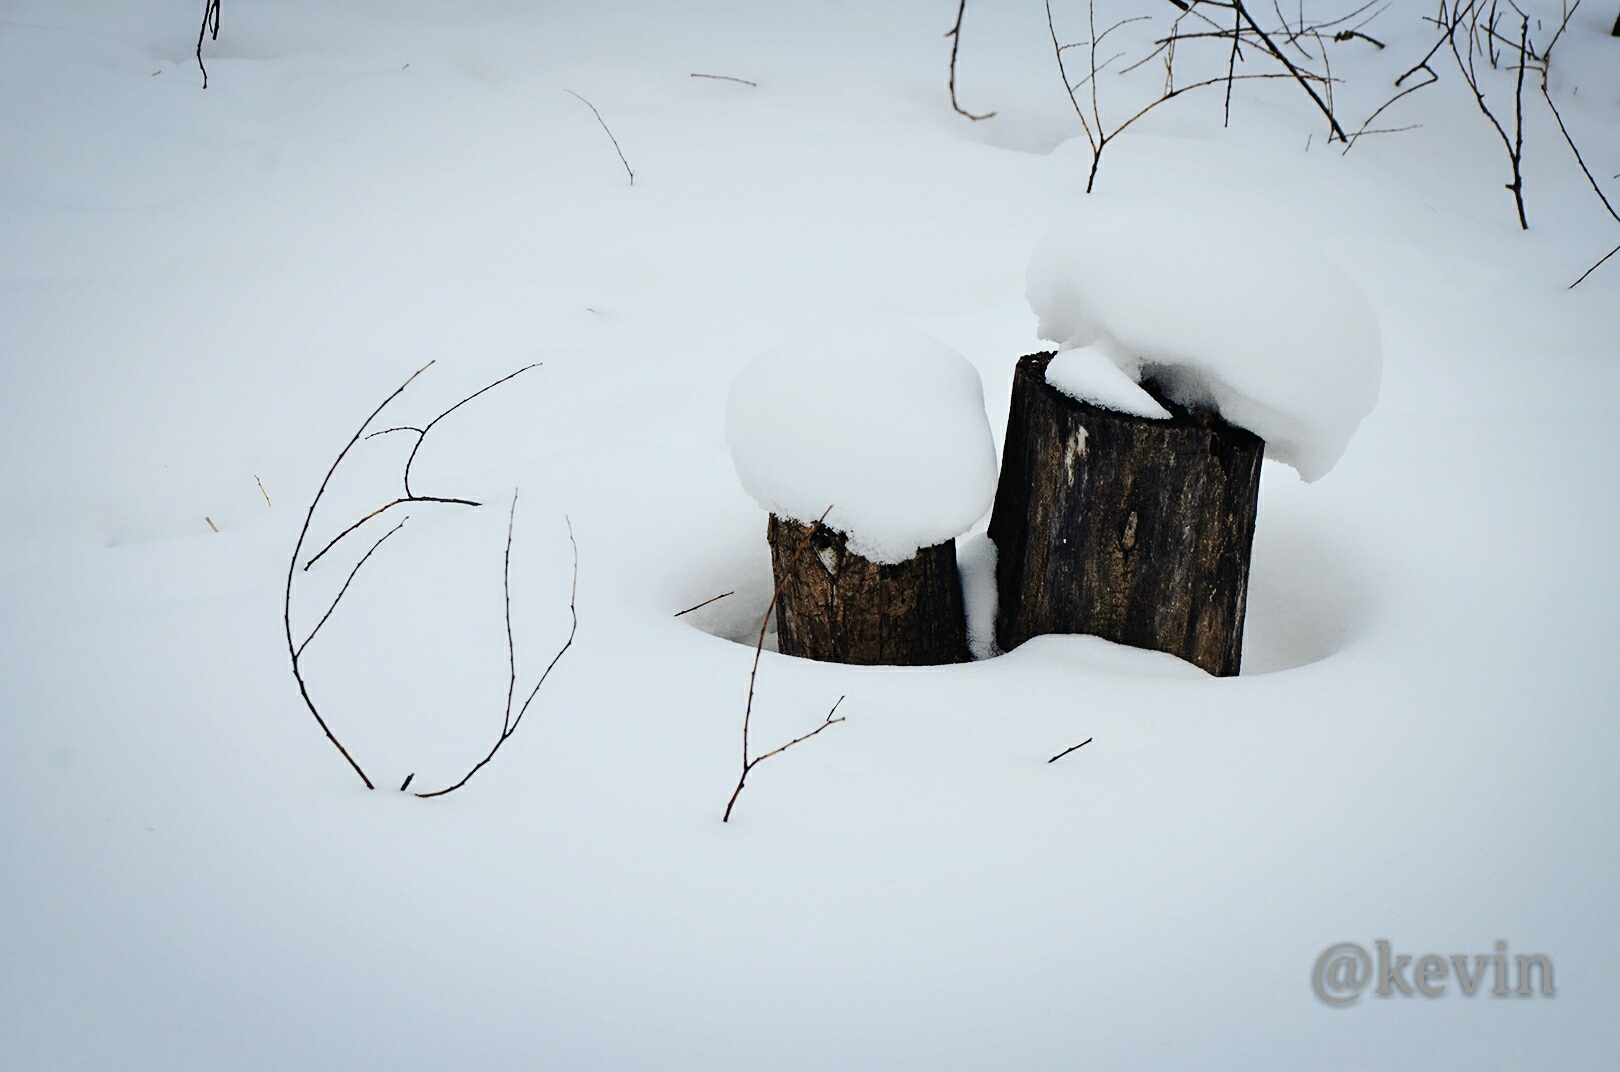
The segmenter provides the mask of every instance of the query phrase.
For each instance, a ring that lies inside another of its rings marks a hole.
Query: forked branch
[[[196,46],[196,58],[203,77],[203,89],[208,88],[208,74],[202,56],[202,49],[205,38],[211,37],[211,39],[217,41],[220,25],[220,0],[207,0]]]
[[[832,717],[844,697],[839,698],[828,713],[823,723],[814,730],[760,756],[750,758],[750,735],[752,707],[758,670],[770,619],[793,568],[833,508],[830,504],[826,511],[811,525],[782,570],[782,578],[777,582],[759,629],[748,688],[742,736],[742,768],[739,780],[727,804],[722,821],[727,822],[749,774],[758,763],[818,734],[831,725],[845,719]]]
[[[367,431],[380,414],[435,362],[430,361],[412,374],[371,412],[331,464],[308,508],[290,558],[284,591],[283,615],[284,633],[292,672],[305,705],[323,733],[370,790],[374,784],[354,757],[337,737],[311,696],[301,662],[305,649],[331,618],[361,569],[384,543],[404,525],[407,517],[376,541],[358,560],[319,620],[301,642],[294,641],[291,609],[294,581],[315,514],[337,470],[362,438],[369,438]],[[332,549],[338,542],[373,518],[398,505],[411,502],[456,503],[473,506],[480,505],[468,499],[414,495],[409,486],[410,466],[427,433],[445,417],[473,399],[538,365],[532,364],[498,380],[461,400],[420,428],[394,428],[386,431],[412,431],[419,437],[404,468],[406,494],[372,511],[343,530],[303,565],[305,570]]]
[[[502,746],[516,731],[524,716],[557,663],[573,644],[577,630],[577,614],[576,605],[578,570],[578,550],[570,522],[565,518],[573,554],[573,568],[569,607],[571,626],[566,640],[550,661],[515,715],[513,709],[517,676],[517,668],[511,614],[510,568],[514,520],[518,494],[515,489],[510,512],[503,572],[503,588],[505,604],[505,622],[509,659],[509,682],[502,729],[490,751],[481,759],[457,782],[440,790],[414,794],[422,799],[440,797],[461,788],[480,770],[492,760]]]

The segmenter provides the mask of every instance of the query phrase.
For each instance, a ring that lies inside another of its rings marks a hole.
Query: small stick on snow
[[[731,81],[757,88],[757,83],[743,79],[727,76],[697,73],[692,73],[689,77],[707,79]]]
[[[1047,761],[1049,764],[1054,762],[1090,743],[1095,738],[1087,738],[1086,740],[1055,755]]]
[[[219,531],[218,529],[209,517],[205,516],[205,520],[208,524],[210,528],[213,532],[218,533]]]
[[[634,183],[634,173],[624,156],[618,142],[612,132],[603,119],[600,113],[593,104],[580,95],[569,89],[564,90],[579,99],[589,107],[612,142],[619,157],[629,176],[629,182],[632,187]]]
[[[801,742],[818,734],[832,724],[844,721],[842,717],[834,719],[833,715],[844,697],[840,697],[819,727],[766,754],[749,759],[749,738],[752,705],[758,669],[770,618],[793,567],[834,507],[830,505],[810,527],[790,558],[763,617],[757,640],[749,682],[743,727],[742,771],[736,787],[727,804],[722,821],[726,823],[753,767],[764,759],[772,757]]]
[[[960,31],[965,9],[965,0],[960,0],[956,20],[951,30],[944,35],[952,39],[952,48],[949,69],[948,85],[951,103],[954,111],[976,122],[993,117],[997,113],[994,111],[983,114],[973,114],[960,107],[956,97],[955,80],[956,64],[960,38]]]
[[[406,776],[400,787],[399,791],[403,792],[407,789],[414,777],[414,771]]]
[[[255,480],[267,504],[267,507],[272,507],[271,501],[260,479],[255,474]]]
[[[676,613],[674,616],[678,617],[692,612],[728,596],[735,594],[735,591],[728,591],[704,601],[696,605]]]
[[[208,76],[202,55],[202,48],[205,37],[212,31],[211,39],[217,41],[220,25],[220,0],[207,0],[196,48],[196,58],[203,76],[203,89],[208,88]]]

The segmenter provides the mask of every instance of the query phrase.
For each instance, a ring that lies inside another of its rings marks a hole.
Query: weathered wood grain
[[[783,587],[777,605],[778,647],[782,653],[823,661],[868,665],[931,665],[968,661],[964,609],[953,541],[920,550],[912,559],[893,565],[879,565],[849,550],[845,536],[822,525],[795,563],[792,555],[804,540],[810,526],[772,515],[767,529],[776,581]]]
[[[1152,382],[1142,385],[1173,414],[1172,420],[1150,420],[1078,402],[1047,384],[1044,373],[1053,353],[1020,358],[1015,374],[1001,473],[989,533],[998,550],[998,643],[1008,652],[1035,634],[1086,633],[1134,646],[1172,653],[1220,677],[1239,672],[1247,584],[1264,441],[1212,414],[1190,411],[1165,400]]]

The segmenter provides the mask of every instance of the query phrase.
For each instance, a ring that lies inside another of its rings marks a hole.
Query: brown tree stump
[[[893,565],[879,565],[849,550],[845,535],[821,525],[795,561],[794,556],[811,527],[771,514],[768,531],[775,580],[782,587],[777,606],[778,649],[781,653],[823,661],[867,665],[932,665],[968,661],[965,614],[953,540],[921,550],[912,559]]]
[[[1191,411],[1167,401],[1152,382],[1142,384],[1173,416],[1170,420],[1154,420],[1108,410],[1072,399],[1045,381],[1052,352],[1022,357],[1016,368],[1000,478],[988,533],[998,549],[998,644],[1008,652],[1035,634],[1086,633],[1128,645],[1172,653],[1220,677],[1239,672],[1246,593],[1264,440],[1211,414]]]

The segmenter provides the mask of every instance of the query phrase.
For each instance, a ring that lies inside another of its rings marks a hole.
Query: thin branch
[[[442,412],[421,429],[420,435],[405,464],[403,479],[406,498],[416,498],[410,487],[410,478],[411,466],[427,435],[442,420],[463,406],[489,391],[542,364],[541,362],[535,362],[517,370],[491,383],[467,396]]]
[[[465,397],[437,415],[423,427],[401,426],[384,429],[365,436],[366,440],[395,432],[412,432],[418,437],[405,463],[402,480],[405,494],[370,512],[340,532],[326,545],[308,560],[303,567],[306,571],[338,543],[373,518],[397,505],[413,502],[447,503],[479,507],[482,503],[459,498],[415,495],[410,486],[410,472],[415,459],[427,436],[439,422],[463,406],[489,391],[542,364],[536,362],[508,374]]]
[[[290,558],[284,594],[284,631],[293,673],[306,706],[325,735],[362,780],[369,790],[375,786],[359,765],[332,732],[310,696],[299,666],[298,651],[293,639],[290,610],[294,575],[315,511],[325,492],[335,471],[349,452],[365,433],[371,422],[423,372],[432,365],[432,360],[415,372],[380,404],[366,419],[351,439],[339,453],[322,482],[308,509],[298,538]]]
[[[512,638],[510,614],[510,551],[512,536],[512,519],[510,516],[506,552],[506,566],[503,577],[503,586],[506,596],[506,621],[511,672],[507,702],[502,731],[489,752],[481,759],[456,783],[440,790],[414,794],[423,799],[443,796],[462,787],[496,755],[502,745],[515,733],[532,702],[558,662],[571,647],[577,631],[577,611],[576,606],[578,571],[578,551],[570,520],[565,517],[573,555],[573,566],[569,608],[572,623],[567,639],[550,661],[516,715],[512,715],[511,706],[514,696],[516,675],[515,662],[515,648]],[[517,494],[515,490],[513,504],[514,517]]]
[[[1620,252],[1620,245],[1618,245],[1588,269],[1573,283],[1566,289],[1572,289],[1579,284],[1611,258]]]
[[[749,680],[742,736],[742,772],[737,786],[728,802],[722,821],[727,822],[732,809],[743,787],[747,776],[753,765],[749,755],[749,740],[752,706],[763,645],[770,619],[793,568],[833,508],[830,504],[819,519],[810,526],[790,557],[776,585],[760,626]]]
[[[1235,66],[1240,56],[1241,34],[1241,11],[1234,12],[1234,25],[1232,33],[1232,45],[1229,56],[1224,105],[1223,127],[1229,127],[1231,102],[1233,85],[1235,78]]]
[[[678,617],[692,612],[719,600],[735,594],[734,590],[712,597],[694,606],[685,609],[676,613],[673,617]]]
[[[1090,743],[1095,738],[1087,738],[1085,741],[1066,749],[1050,758],[1047,762],[1052,763]]]
[[[974,121],[984,120],[992,117],[997,113],[973,114],[960,107],[956,97],[955,75],[960,36],[960,30],[964,14],[966,0],[960,0],[955,24],[944,36],[952,39],[952,46],[949,67],[948,87],[952,106],[954,111]]]
[[[371,519],[398,505],[414,502],[429,502],[457,504],[478,507],[481,503],[465,499],[436,497],[412,497],[397,498],[372,511],[343,530],[306,562],[303,568],[306,571],[331,550],[341,540],[358,529]]]
[[[1335,136],[1342,141],[1347,139],[1333,112],[1331,105],[1325,102],[1310,83],[1310,79],[1293,64],[1272,41],[1248,11],[1242,0],[1231,0],[1231,4],[1237,9],[1237,14],[1246,21],[1270,54],[1280,62],[1323,113],[1330,125],[1330,139]]]
[[[757,88],[757,83],[747,80],[730,76],[696,73],[692,73],[689,77],[716,80],[722,80],[734,82]]]
[[[746,765],[735,789],[727,805],[722,822],[728,822],[733,807],[744,786],[748,773],[760,762],[784,752],[789,748],[817,735],[831,725],[845,721],[844,717],[832,717],[845,697],[841,695],[831,708],[824,720],[817,728],[792,740],[773,750],[755,758]]]
[[[360,569],[376,550],[390,537],[402,528],[409,518],[401,520],[396,526],[379,539],[374,544],[359,560],[355,565],[326,612],[297,649],[295,655],[300,657],[307,646],[331,616],[343,596],[347,591]]]
[[[571,90],[564,88],[566,92],[580,100],[590,108],[604,130],[608,135],[614,146],[617,153],[629,176],[630,186],[634,185],[634,173],[624,156],[617,140],[594,105],[583,97]]]
[[[510,582],[510,560],[516,509],[519,492],[515,487],[509,514],[509,520],[503,562],[503,588],[504,616],[509,658],[509,682],[503,718],[502,737],[509,733],[513,700],[515,692],[516,676],[515,646],[512,632]]]
[[[255,474],[255,480],[267,504],[267,507],[274,508],[261,480]]]
[[[217,41],[220,25],[220,0],[207,0],[196,46],[196,58],[203,77],[203,89],[208,88],[208,76],[202,55],[202,46],[211,29],[211,39]]]

